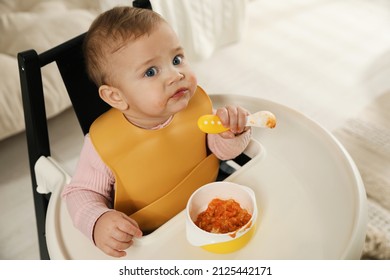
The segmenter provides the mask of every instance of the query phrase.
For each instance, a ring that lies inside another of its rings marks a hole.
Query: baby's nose
[[[173,83],[177,82],[183,79],[184,79],[185,75],[181,72],[176,69],[175,69],[171,71],[169,78],[169,82],[170,84]]]

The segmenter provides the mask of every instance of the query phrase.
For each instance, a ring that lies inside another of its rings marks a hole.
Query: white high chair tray
[[[354,163],[346,151],[334,137],[319,125],[303,115],[287,107],[263,99],[231,95],[212,95],[214,107],[230,104],[238,104],[253,112],[261,110],[269,110],[277,116],[277,126],[273,130],[253,128],[253,141],[250,146],[250,153],[260,147],[260,152],[250,161],[232,175],[227,180],[251,187],[255,192],[259,210],[256,232],[250,242],[242,249],[230,254],[214,254],[189,244],[186,239],[184,210],[150,235],[138,239],[133,246],[128,249],[126,259],[359,259],[364,242],[367,219],[366,208],[366,195],[360,175]],[[48,209],[46,229],[49,254],[52,259],[111,259],[91,244],[89,240],[73,227],[66,208],[60,197],[61,190],[53,192]]]

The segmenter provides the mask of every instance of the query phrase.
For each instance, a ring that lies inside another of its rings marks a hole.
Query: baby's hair
[[[123,7],[116,7],[103,13],[96,18],[91,25],[86,35],[83,48],[87,72],[90,78],[98,87],[107,83],[110,79],[108,71],[109,70],[108,63],[109,55],[114,53],[131,40],[135,40],[140,37],[145,35],[149,35],[160,22],[165,22],[161,16],[151,10],[125,6]]]

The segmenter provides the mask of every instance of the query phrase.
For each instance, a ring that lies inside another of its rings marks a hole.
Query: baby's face
[[[111,62],[113,86],[119,89],[128,104],[128,109],[123,112],[128,119],[140,125],[150,126],[151,121],[155,120],[157,124],[168,119],[172,115],[186,108],[190,99],[196,90],[197,82],[195,75],[190,68],[184,55],[183,49],[175,33],[169,25],[165,23],[161,23],[149,36],[145,35],[134,41],[131,41],[121,49],[112,55]]]

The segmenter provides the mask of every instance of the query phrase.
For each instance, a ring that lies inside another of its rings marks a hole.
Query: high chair
[[[184,210],[154,232],[137,240],[128,250],[127,258],[142,259],[323,259],[359,259],[362,250],[367,220],[365,191],[360,175],[353,161],[341,144],[326,130],[302,114],[282,105],[258,98],[234,95],[216,94],[210,96],[215,107],[231,104],[243,106],[252,112],[267,110],[274,112],[278,121],[276,129],[271,130],[253,129],[253,139],[242,155],[232,161],[222,162],[219,180],[231,181],[251,187],[256,195],[259,212],[256,232],[247,246],[236,252],[224,255],[214,254],[192,246],[185,240]],[[18,57],[33,194],[37,224],[40,253],[41,259],[104,259],[109,258],[96,248],[90,241],[74,228],[60,196],[63,185],[71,178],[50,155],[50,149],[41,73],[41,68],[53,61],[57,64],[83,133],[87,133],[92,122],[110,107],[98,97],[96,86],[89,80],[85,71],[81,48],[85,33],[41,54],[31,50],[19,53]]]

